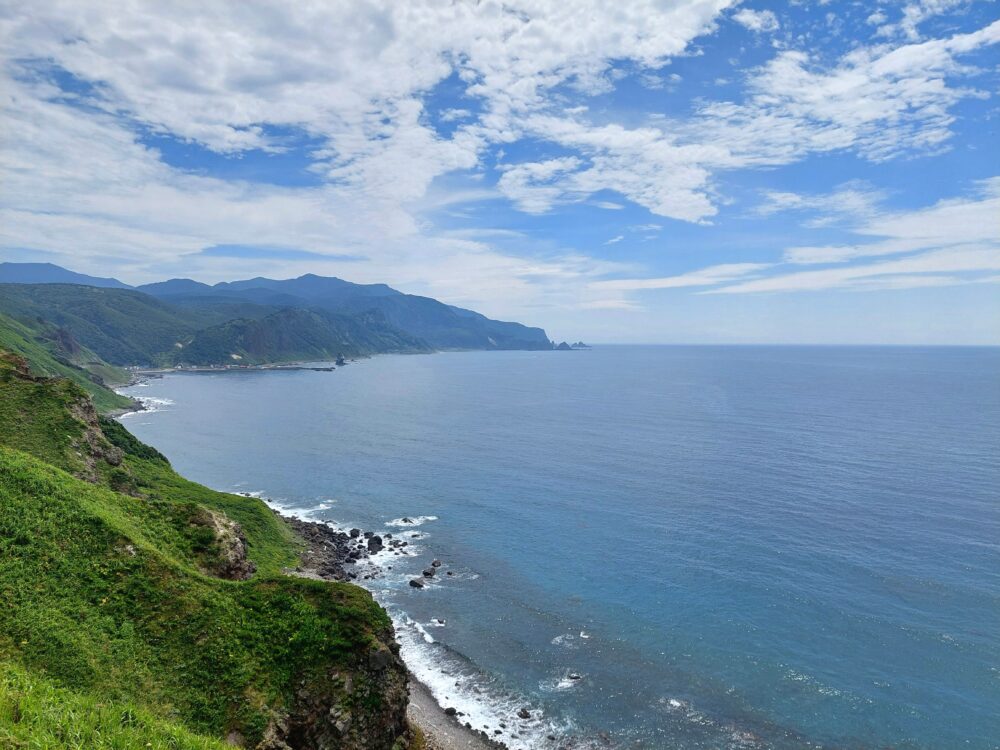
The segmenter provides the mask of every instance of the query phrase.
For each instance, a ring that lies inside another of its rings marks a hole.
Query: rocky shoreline
[[[381,534],[354,528],[347,532],[340,531],[324,523],[303,520],[272,509],[274,513],[287,523],[307,544],[300,556],[300,565],[284,571],[291,575],[324,580],[347,581],[370,580],[378,575],[373,571],[365,572],[354,569],[359,562],[384,549],[391,549],[404,556],[408,542],[391,534]],[[506,745],[492,737],[463,723],[455,709],[441,707],[433,697],[429,689],[411,674],[409,682],[410,699],[407,717],[422,731],[427,750],[508,750]],[[433,577],[441,564],[435,559],[424,571],[424,577]],[[413,578],[409,584],[418,588],[424,586],[420,578]]]

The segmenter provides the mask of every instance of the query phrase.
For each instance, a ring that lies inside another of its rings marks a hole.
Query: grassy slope
[[[297,688],[335,669],[350,669],[376,646],[374,634],[389,627],[387,615],[358,587],[282,576],[279,569],[295,561],[295,537],[260,501],[207,490],[176,475],[163,458],[114,423],[104,422],[106,440],[125,451],[119,466],[99,466],[103,484],[91,484],[72,477],[82,460],[71,447],[80,445],[87,426],[66,409],[85,394],[68,381],[33,381],[22,377],[8,359],[0,362],[0,463],[0,642],[0,663],[20,665],[14,679],[37,687],[0,687],[0,739],[24,735],[3,695],[34,693],[30,737],[57,736],[58,742],[27,747],[91,747],[67,739],[66,717],[78,704],[83,725],[108,720],[109,747],[132,748],[131,728],[114,726],[114,713],[134,704],[154,722],[179,722],[186,730],[218,738],[235,728],[254,746],[274,713],[290,706]],[[193,519],[203,507],[224,512],[241,523],[259,573],[250,581],[225,581],[203,574],[214,551]],[[207,740],[164,747],[211,747]],[[156,723],[156,732],[175,731],[167,724]],[[134,496],[113,491],[112,484],[129,490]]]
[[[129,290],[61,284],[2,284],[0,288],[0,312],[23,322],[42,319],[68,330],[75,339],[107,361],[119,365],[145,365],[165,362],[178,343],[206,324],[204,315],[175,308],[140,292]]]
[[[56,330],[63,330],[106,361],[122,366],[147,365],[261,363],[334,358],[339,354],[355,356],[386,352],[430,351],[426,343],[389,325],[382,315],[361,311],[351,316],[303,309],[276,309],[240,301],[179,307],[134,290],[56,284],[0,284],[0,312],[29,327],[43,320]],[[234,319],[236,313],[247,316]]]
[[[192,733],[179,724],[161,719],[133,704],[107,702],[88,695],[56,687],[48,680],[40,678],[14,663],[0,660],[0,747],[16,750],[50,750],[54,748],[76,748],[92,750],[225,750],[232,747],[219,740]]]
[[[34,326],[23,324],[0,313],[0,349],[14,352],[28,360],[36,375],[67,378],[83,388],[90,394],[99,410],[104,411],[128,408],[132,403],[130,399],[119,395],[103,386],[102,382],[116,384],[126,382],[128,378],[127,373],[102,361],[94,354],[85,349],[81,350],[72,361],[53,352],[54,341],[36,320]]]
[[[389,326],[379,314],[365,313],[351,316],[313,310],[283,309],[259,319],[238,319],[207,328],[195,334],[192,340],[174,352],[173,362],[198,365],[234,361],[234,353],[244,365],[272,362],[333,360],[340,355],[353,357],[383,352],[426,352],[430,349],[421,341]]]

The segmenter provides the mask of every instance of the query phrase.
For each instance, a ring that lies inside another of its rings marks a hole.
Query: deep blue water
[[[1000,736],[1000,349],[752,347],[603,347],[572,353],[463,353],[377,357],[335,371],[170,375],[131,392],[174,402],[124,420],[132,431],[167,454],[179,472],[221,490],[257,491],[285,507],[350,526],[402,532],[391,519],[435,516],[412,531],[413,557],[389,559],[372,588],[394,615],[407,658],[444,703],[464,709],[477,725],[507,723],[503,737],[515,747],[543,747],[546,734],[592,739],[605,731],[613,745],[641,748],[997,748]],[[445,562],[437,584],[418,592],[405,582],[436,556]],[[544,713],[523,727],[510,713],[524,704]]]

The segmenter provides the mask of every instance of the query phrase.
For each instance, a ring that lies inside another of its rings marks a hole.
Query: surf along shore
[[[405,555],[408,544],[403,538],[389,534],[381,535],[353,528],[348,532],[341,531],[325,523],[301,519],[278,510],[272,506],[272,510],[299,534],[307,543],[299,567],[284,571],[289,574],[303,577],[342,581],[370,580],[378,575],[375,566],[366,566],[363,572],[357,563],[366,561],[371,555],[388,548]],[[507,746],[500,741],[463,723],[461,712],[439,705],[427,686],[417,680],[411,672],[409,683],[409,696],[408,719],[421,731],[426,750],[504,750]]]
[[[296,568],[284,570],[286,574],[307,578],[348,582],[370,589],[365,583],[380,577],[380,566],[370,558],[381,553],[391,553],[415,559],[404,533],[364,531],[360,529],[343,530],[334,524],[293,515],[293,511],[256,493],[236,492],[236,494],[260,499],[305,541],[306,547]],[[517,727],[500,723],[489,732],[472,726],[463,712],[453,707],[441,705],[428,687],[415,676],[409,665],[409,701],[407,715],[411,725],[419,729],[421,738],[413,747],[418,750],[421,746],[427,750],[508,750],[508,745],[503,742],[504,734],[517,739]],[[170,403],[158,398],[134,396],[134,408],[118,410],[109,416],[119,419],[145,412],[154,412]],[[175,372],[171,370],[144,370],[133,372],[129,382],[118,387],[117,391],[144,384]],[[416,576],[411,579],[411,587],[419,588],[424,576]],[[259,368],[264,369],[303,369],[298,362],[281,368]],[[438,572],[434,561],[428,561],[427,569]],[[419,525],[421,519],[414,519],[414,526]],[[442,577],[449,574],[440,570]]]
[[[361,581],[370,580],[378,575],[375,565],[363,565],[371,556],[385,549],[391,549],[405,556],[408,542],[401,537],[388,534],[384,536],[359,529],[352,529],[348,532],[341,531],[326,523],[307,520],[283,513],[272,506],[272,511],[294,529],[307,545],[298,567],[285,570],[289,575],[337,581],[350,581],[362,586]],[[439,705],[428,687],[410,673],[410,700],[407,714],[412,724],[420,729],[426,750],[506,750],[506,745],[501,741],[469,726],[464,722],[461,712]]]

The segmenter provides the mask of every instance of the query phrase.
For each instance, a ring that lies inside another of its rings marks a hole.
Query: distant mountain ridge
[[[21,321],[43,320],[70,333],[77,341],[114,365],[171,365],[250,364],[363,355],[387,352],[422,352],[441,349],[548,350],[555,348],[543,329],[512,322],[493,320],[477,312],[445,304],[432,298],[405,294],[384,284],[357,284],[337,278],[308,274],[294,279],[278,280],[261,277],[209,285],[190,279],[174,279],[133,287],[114,279],[83,275],[49,264],[0,263],[0,312]]]
[[[183,307],[198,304],[198,300],[207,297],[235,299],[265,305],[320,309],[339,313],[358,313],[368,310],[378,310],[390,324],[411,335],[419,337],[435,349],[551,349],[552,345],[543,329],[525,326],[519,323],[492,320],[476,312],[442,303],[432,298],[405,294],[383,284],[357,284],[337,278],[308,274],[294,279],[277,280],[260,277],[246,280],[208,285],[188,279],[177,279],[141,286],[136,289]]]
[[[99,287],[123,288],[127,289],[132,287],[116,279],[91,276],[74,272],[50,263],[22,263],[0,262],[0,283],[59,283],[76,284]]]

